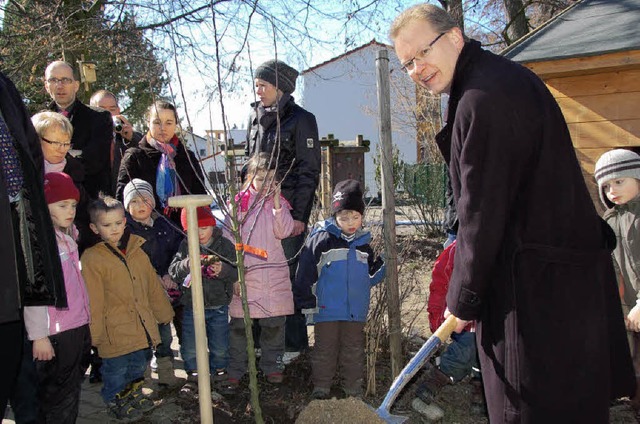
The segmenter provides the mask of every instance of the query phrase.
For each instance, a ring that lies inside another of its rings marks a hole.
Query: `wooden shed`
[[[561,107],[569,128],[574,145],[593,199],[599,210],[604,210],[597,196],[597,188],[593,176],[595,162],[602,153],[614,148],[631,148],[640,153],[640,0],[581,0],[503,51],[502,55],[529,68],[542,78]]]

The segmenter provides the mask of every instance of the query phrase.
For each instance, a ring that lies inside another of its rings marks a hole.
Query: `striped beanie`
[[[618,178],[634,178],[640,180],[640,156],[632,151],[624,149],[616,149],[607,152],[600,157],[596,163],[595,168],[594,175],[598,185],[600,199],[607,208],[613,207],[613,203],[609,202],[603,191],[603,184],[610,180]]]
[[[143,196],[149,200],[153,209],[155,209],[156,204],[152,186],[148,182],[138,178],[134,178],[126,185],[123,191],[123,203],[126,211],[128,207],[133,198],[137,196]]]

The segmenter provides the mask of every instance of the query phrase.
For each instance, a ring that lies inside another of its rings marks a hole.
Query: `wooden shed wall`
[[[640,66],[629,69],[611,70],[584,75],[569,74],[562,76],[542,77],[563,111],[588,186],[595,204],[602,211],[602,206],[597,194],[597,187],[593,178],[594,164],[602,153],[614,148],[640,146]]]

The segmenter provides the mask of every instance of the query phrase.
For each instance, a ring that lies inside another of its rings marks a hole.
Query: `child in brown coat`
[[[81,259],[83,276],[86,281],[90,304],[91,320],[90,327],[92,342],[103,359],[102,372],[103,384],[102,395],[112,417],[121,420],[135,419],[154,407],[153,402],[144,396],[141,391],[145,371],[151,356],[151,347],[160,343],[157,323],[170,323],[174,313],[167,296],[147,255],[142,249],[143,238],[125,232],[126,219],[123,204],[110,197],[101,197],[90,205],[89,210],[92,230],[102,238],[102,242],[86,250]]]

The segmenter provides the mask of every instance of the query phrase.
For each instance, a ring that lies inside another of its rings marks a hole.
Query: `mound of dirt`
[[[295,422],[297,424],[341,424],[345,423],[354,424],[383,424],[386,422],[380,418],[373,409],[368,406],[361,400],[351,397],[343,399],[317,400],[311,401],[305,409],[300,414]]]

